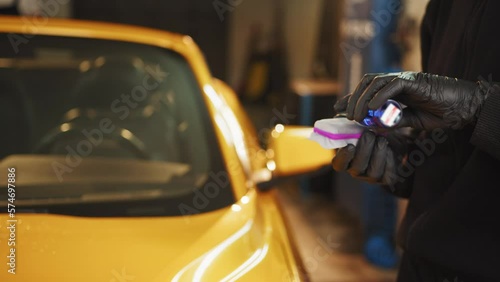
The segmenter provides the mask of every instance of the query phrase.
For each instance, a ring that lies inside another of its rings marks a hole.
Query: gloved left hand
[[[381,107],[388,99],[393,99],[407,106],[404,110],[402,119],[397,127],[409,127],[426,130],[438,128],[446,128],[459,129],[469,124],[474,124],[477,120],[482,105],[488,96],[489,86],[483,82],[473,82],[424,73],[408,72],[390,74],[369,74],[364,77],[354,92],[340,100],[335,106],[336,113],[346,112],[348,119],[353,119],[360,122],[366,117],[369,109],[374,110]]]
[[[333,168],[337,171],[346,171],[353,177],[366,182],[381,184],[391,186],[403,181],[402,177],[398,173],[398,168],[404,165],[404,161],[407,150],[407,138],[402,134],[397,131],[392,131],[387,134],[377,134],[367,129],[362,135],[356,146],[350,145],[337,150],[336,154],[332,161]]]

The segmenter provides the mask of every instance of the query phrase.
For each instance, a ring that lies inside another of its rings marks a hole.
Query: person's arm
[[[471,143],[483,151],[491,155],[500,160],[500,86],[496,85],[489,88],[490,94],[481,107],[481,110],[471,139]]]

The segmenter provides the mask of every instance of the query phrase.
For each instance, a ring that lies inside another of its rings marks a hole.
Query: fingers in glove
[[[381,89],[378,90],[372,97],[368,104],[368,108],[374,110],[379,108],[384,105],[388,99],[390,99],[402,94],[413,95],[417,95],[420,93],[412,93],[410,94],[404,93],[405,90],[409,85],[415,83],[406,79],[395,78],[391,82]]]
[[[358,100],[366,88],[372,81],[373,79],[379,75],[380,74],[365,74],[361,81],[357,86],[353,93],[350,95],[350,99],[349,99],[346,111],[346,114],[347,118],[352,120],[354,117],[354,111]]]
[[[415,113],[413,109],[409,108],[405,108],[403,111],[403,115],[396,127],[400,128],[403,127],[410,127],[416,129],[425,129],[422,123],[421,118]]]
[[[393,80],[397,78],[391,74],[386,76],[379,76],[375,77],[358,99],[354,110],[354,114],[353,118],[360,123],[366,116],[368,112],[368,104],[376,94]]]
[[[348,171],[352,176],[356,176],[363,175],[366,171],[368,167],[376,140],[376,137],[374,133],[370,131],[365,131],[358,142],[356,147],[356,151],[354,157],[348,170]]]
[[[412,135],[414,131],[411,131],[398,129],[394,130],[393,128],[392,134],[388,134],[387,136],[384,136],[388,142],[388,148],[392,151],[397,155],[406,155],[407,153],[409,144],[413,143],[414,141],[417,137]]]
[[[343,148],[338,149],[335,156],[332,161],[332,165],[335,171],[345,171],[348,169],[351,162],[354,157],[356,149],[355,145],[350,144],[349,145]]]
[[[387,159],[386,160],[386,164],[384,169],[384,173],[382,178],[382,182],[386,185],[392,186],[396,184],[401,179],[397,172],[397,166],[394,154],[392,150],[388,150],[386,154]]]
[[[351,98],[352,94],[350,94],[341,98],[334,106],[334,110],[336,114],[343,113],[345,113],[346,112],[349,100]]]
[[[377,137],[369,165],[366,173],[367,177],[371,178],[373,182],[377,182],[381,180],[385,171],[385,167],[387,158],[387,153],[390,149],[388,147],[388,140],[384,137]]]

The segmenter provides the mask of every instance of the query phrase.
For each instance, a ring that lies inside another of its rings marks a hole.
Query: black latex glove
[[[347,118],[361,122],[366,116],[369,109],[375,110],[379,108],[389,99],[393,99],[407,106],[403,113],[403,118],[397,126],[428,130],[438,128],[446,128],[459,129],[468,124],[475,123],[482,105],[488,94],[487,83],[481,82],[474,83],[469,81],[423,73],[408,72],[389,74],[367,74],[358,85],[354,92],[340,100],[335,106],[336,113],[346,112]]]
[[[397,132],[392,132],[383,136],[367,130],[363,133],[356,146],[350,145],[337,150],[332,162],[333,168],[337,171],[346,171],[353,177],[367,182],[393,186],[399,182],[403,181],[402,177],[398,174],[398,167],[402,165],[407,151],[406,138]]]

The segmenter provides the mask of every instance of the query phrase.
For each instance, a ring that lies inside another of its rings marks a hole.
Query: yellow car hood
[[[257,197],[255,192],[251,192],[239,202],[228,208],[208,213],[182,217],[130,218],[90,218],[54,215],[30,214],[17,215],[16,236],[16,275],[8,273],[3,265],[4,270],[0,272],[0,281],[203,281],[232,281],[240,279],[251,281],[281,281],[284,276],[295,276],[293,269],[289,269],[290,257],[284,253],[282,234],[271,228],[274,213],[278,213],[269,196]],[[0,218],[0,249],[3,258],[8,251],[6,225],[7,217],[3,214]],[[267,203],[257,203],[257,199]]]

